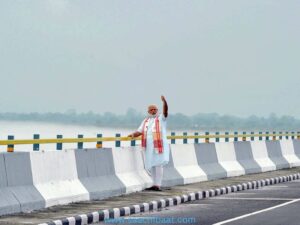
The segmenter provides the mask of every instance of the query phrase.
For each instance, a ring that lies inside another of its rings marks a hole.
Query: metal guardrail
[[[102,137],[102,134],[97,134],[97,137],[91,138],[84,138],[83,135],[80,135],[76,138],[65,138],[61,135],[57,135],[57,138],[45,139],[40,139],[40,134],[34,134],[33,139],[23,139],[15,140],[13,135],[9,135],[7,140],[0,140],[0,146],[7,146],[7,152],[14,152],[14,145],[24,145],[33,144],[33,151],[39,151],[39,144],[56,144],[56,149],[61,151],[63,147],[63,143],[77,143],[77,149],[83,149],[83,143],[96,142],[96,148],[102,148],[102,143],[115,141],[115,147],[121,147],[121,141],[131,141],[131,146],[135,146],[137,140],[141,140],[141,138],[121,137],[120,133],[113,137]],[[272,132],[273,133],[267,132],[260,132],[255,134],[254,132],[249,133],[243,132],[240,135],[238,132],[234,132],[234,134],[229,134],[229,132],[225,132],[223,135],[218,132],[211,134],[206,131],[204,135],[200,135],[197,132],[192,135],[188,135],[187,132],[183,132],[183,135],[177,135],[173,132],[166,138],[171,140],[171,144],[175,144],[175,140],[183,140],[183,143],[186,144],[188,139],[193,139],[195,143],[199,143],[199,139],[203,139],[205,143],[209,143],[211,139],[215,138],[215,142],[219,142],[220,138],[224,138],[225,142],[229,142],[229,138],[233,138],[235,142],[239,140],[237,139],[241,137],[243,142],[250,138],[251,141],[254,141],[254,138],[257,137],[262,141],[264,136],[266,140],[281,140],[285,137],[287,139],[295,139],[295,137],[300,140],[300,132],[278,132],[280,133]]]

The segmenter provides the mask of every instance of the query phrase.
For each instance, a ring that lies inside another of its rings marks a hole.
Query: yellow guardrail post
[[[205,132],[206,137],[205,138],[205,143],[209,143],[209,136],[208,138],[209,132]]]
[[[242,141],[246,141],[246,132],[243,132]]]
[[[133,138],[131,141],[131,146],[136,146],[136,140]]]
[[[267,130],[265,133],[266,135],[265,140],[269,141],[269,132]]]
[[[289,139],[288,133],[290,133],[286,131],[286,139]]]
[[[225,138],[225,142],[229,142],[229,138],[228,135],[229,137],[229,132],[225,132],[226,137]]]
[[[56,150],[62,150],[63,148],[63,143],[56,143]],[[62,139],[63,137],[63,135],[57,135],[57,137],[56,135],[57,139]]]
[[[121,147],[121,141],[120,140],[116,140],[115,143],[115,147]],[[115,135],[116,138],[118,138],[122,136],[118,133],[116,134]]]
[[[279,140],[282,140],[282,132],[280,130],[279,135]]]
[[[276,139],[276,133],[277,132],[273,131],[273,136],[272,140],[275,141]]]
[[[7,152],[14,152],[14,145],[13,144],[9,144],[7,147]],[[8,140],[14,140],[14,136],[12,135],[8,135]]]
[[[187,138],[183,138],[183,144],[187,144]],[[187,136],[187,132],[183,132],[183,136]]]
[[[34,143],[33,146],[33,151],[39,151],[39,144],[38,143]],[[33,137],[33,139],[37,140],[40,139],[40,135],[38,134],[34,134]]]
[[[83,149],[83,142],[78,142],[77,147],[79,149]],[[83,135],[82,134],[78,134],[78,139],[83,139]]]
[[[171,136],[172,140],[171,138],[171,144],[175,144],[175,140],[173,136],[175,136],[175,132],[171,132]]]
[[[263,140],[262,133],[260,130],[259,135],[259,140],[262,141]]]
[[[249,140],[254,141],[254,132],[252,130],[251,135],[251,139]]]
[[[102,141],[97,141],[96,146],[96,148],[102,148],[103,146],[102,145]],[[97,138],[102,138],[102,134],[97,134]]]
[[[199,139],[197,138],[195,138],[194,141],[195,144],[198,144],[199,143]],[[195,132],[194,135],[197,136],[199,135],[198,132]]]
[[[294,137],[295,133],[293,131],[291,132],[292,134],[291,138],[294,139]]]
[[[219,137],[219,132],[214,133],[216,134],[216,136],[215,141],[218,142],[219,142],[220,138]]]
[[[234,140],[235,142],[238,141],[238,132],[236,130],[234,133]]]

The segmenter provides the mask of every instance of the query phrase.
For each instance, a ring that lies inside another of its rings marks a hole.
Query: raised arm
[[[163,113],[166,118],[168,115],[168,105],[166,100],[164,96],[162,94],[161,99],[163,102]]]

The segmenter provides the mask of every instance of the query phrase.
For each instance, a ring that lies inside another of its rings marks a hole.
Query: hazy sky
[[[160,95],[164,94],[168,100],[171,114],[179,112],[190,115],[200,112],[213,112],[243,116],[253,115],[266,116],[273,112],[279,115],[287,114],[300,118],[300,28],[300,1],[286,0],[239,0],[233,1],[193,0],[134,0],[105,1],[95,0],[0,0],[0,112],[64,112],[69,109],[75,109],[79,112],[86,112],[90,110],[101,113],[108,111],[123,114],[130,106],[142,112],[149,103],[161,104]]]

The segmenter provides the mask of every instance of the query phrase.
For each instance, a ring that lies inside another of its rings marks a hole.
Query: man
[[[145,190],[161,191],[161,186],[163,175],[163,166],[169,162],[169,155],[170,149],[167,141],[166,128],[166,119],[168,116],[168,106],[165,97],[161,95],[161,99],[163,103],[163,114],[158,114],[158,108],[154,105],[148,105],[148,115],[141,124],[137,131],[127,136],[132,138],[142,136],[142,147],[145,151],[145,167],[151,174],[153,181],[153,186]]]

